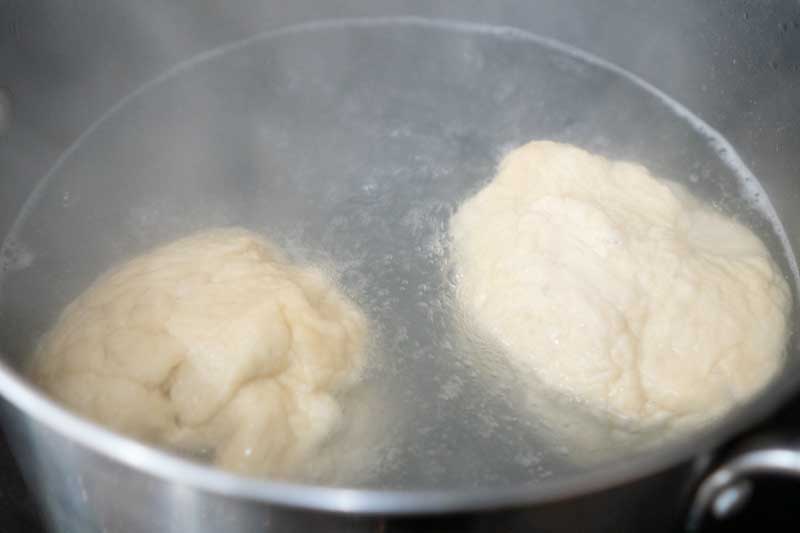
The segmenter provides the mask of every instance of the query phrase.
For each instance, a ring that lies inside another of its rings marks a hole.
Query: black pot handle
[[[724,519],[734,514],[744,506],[753,490],[752,481],[754,477],[769,475],[791,476],[800,480],[800,448],[795,440],[792,444],[774,441],[749,447],[745,451],[737,452],[726,458],[701,479],[692,497],[687,518],[687,530],[691,532],[699,530],[705,518],[710,514],[719,519]]]

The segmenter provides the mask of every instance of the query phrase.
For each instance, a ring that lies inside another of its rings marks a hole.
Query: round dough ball
[[[365,321],[360,311],[317,270],[292,266],[277,249],[246,229],[209,230],[177,241],[136,258],[105,275],[67,307],[52,330],[41,340],[32,369],[34,379],[52,396],[91,419],[129,435],[193,454],[212,455],[217,465],[249,474],[283,474],[314,451],[335,426],[341,412],[333,394],[355,383],[363,364]]]
[[[746,227],[702,204],[679,185],[654,178],[641,165],[611,161],[565,144],[532,142],[511,152],[502,162],[494,180],[460,207],[450,224],[459,301],[464,313],[502,344],[511,360],[552,390],[576,400],[597,413],[611,414],[614,421],[639,427],[660,423],[699,424],[719,415],[760,390],[781,367],[792,297],[786,282],[761,241]]]

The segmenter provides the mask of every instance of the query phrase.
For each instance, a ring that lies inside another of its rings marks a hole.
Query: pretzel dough
[[[549,389],[575,399],[593,411],[639,427],[666,421],[701,423],[719,415],[757,392],[773,377],[782,364],[791,300],[789,287],[761,241],[746,227],[700,203],[679,185],[657,179],[640,165],[611,161],[565,144],[532,142],[511,152],[501,163],[495,179],[461,206],[450,222],[459,301],[465,314],[502,345],[513,363],[529,371]]]
[[[317,270],[292,266],[275,247],[245,229],[217,229],[186,237],[132,260],[100,278],[64,311],[54,328],[43,339],[36,355],[32,376],[51,395],[79,413],[125,434],[189,453],[212,456],[217,465],[249,474],[283,474],[314,451],[334,427],[341,413],[334,393],[354,383],[362,366],[365,321],[360,312]]]

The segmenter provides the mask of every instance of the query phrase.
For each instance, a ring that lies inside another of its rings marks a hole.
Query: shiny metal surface
[[[6,289],[0,341],[8,365],[0,373],[0,391],[10,403],[5,410],[6,427],[25,473],[48,513],[53,531],[304,531],[315,528],[336,531],[390,531],[637,530],[656,522],[666,530],[677,522],[677,499],[656,496],[678,493],[688,477],[690,456],[712,447],[768,412],[796,387],[793,358],[785,378],[766,395],[713,432],[652,454],[589,471],[558,470],[557,455],[546,467],[555,477],[524,471],[492,483],[496,468],[483,471],[484,483],[447,489],[447,476],[423,461],[399,463],[416,467],[385,473],[377,491],[366,483],[352,487],[288,484],[242,479],[144,447],[77,419],[35,393],[14,373],[36,330],[48,322],[54,310],[108,263],[186,227],[186,218],[177,216],[162,234],[118,232],[105,241],[96,231],[120,226],[120,205],[141,206],[131,195],[101,206],[119,188],[57,188],[76,178],[101,181],[114,165],[158,179],[153,168],[186,174],[173,141],[213,120],[214,124],[241,117],[247,100],[263,93],[237,92],[237,76],[210,76],[201,80],[225,86],[229,99],[209,98],[180,76],[159,100],[142,98],[119,112],[132,117],[165,117],[160,131],[153,120],[127,124],[151,135],[129,136],[108,121],[73,156],[44,195],[23,242],[36,252],[35,265],[51,264],[38,278],[19,276]],[[520,28],[581,47],[636,74],[698,114],[731,141],[765,188],[796,248],[800,233],[796,204],[800,190],[794,172],[800,152],[800,108],[796,106],[798,45],[792,34],[795,9],[781,2],[767,3],[756,13],[741,4],[607,2],[600,9],[593,2],[494,2],[490,4],[406,2],[227,2],[222,12],[216,2],[162,2],[2,3],[0,62],[5,65],[0,82],[13,113],[0,144],[0,227],[5,235],[36,182],[90,125],[127,95],[193,55],[267,31],[331,17],[421,16]],[[472,156],[472,185],[492,167],[492,150],[536,134],[558,133],[579,142],[591,142],[592,122],[557,122],[559,113],[513,116],[510,125],[496,109],[466,108],[459,96],[475,73],[468,50],[474,38],[436,41],[438,34],[383,31],[364,38],[367,50],[386,52],[386,39],[397,38],[397,58],[417,44],[418,61],[425,62],[424,50],[446,51],[457,61],[441,64],[444,72],[465,76],[450,87],[442,84],[441,113],[457,118],[475,112],[492,139],[476,139],[469,127],[450,131],[450,145],[435,142],[443,137],[433,120],[428,140],[411,136],[415,148],[438,161],[449,149],[456,162]],[[643,159],[658,169],[689,177],[695,160],[720,161],[702,155],[709,145],[673,118],[656,99],[617,100],[617,133],[594,147]],[[248,135],[213,138],[192,150],[209,158],[192,169],[211,172],[224,150],[248,148]],[[296,129],[322,119],[341,120],[343,143],[355,131],[370,139],[366,114],[351,122],[311,107],[299,126],[289,116],[285,128]],[[292,69],[258,70],[245,63],[227,65],[260,76],[266,93],[290,86]],[[659,124],[660,139],[676,149],[648,152],[639,118]],[[737,182],[723,164],[708,170],[708,195],[715,196],[714,184]],[[199,222],[260,214],[244,197],[238,207]],[[523,47],[517,52],[493,44],[513,65],[543,57]],[[403,101],[398,91],[398,117],[424,124],[425,112]],[[333,38],[320,47],[341,63],[350,40]],[[29,273],[25,252],[4,258],[4,269]],[[605,83],[604,103],[631,91],[629,84]],[[383,73],[392,81],[414,87],[390,62]],[[198,197],[225,190],[202,180],[194,190]],[[311,78],[329,68],[308,54]],[[317,103],[327,85],[303,86]],[[593,95],[563,92],[573,103],[588,103]],[[609,110],[601,107],[594,124],[608,124]],[[331,78],[327,87],[342,88],[351,77]],[[405,156],[405,152],[370,154],[376,160]],[[409,518],[414,515],[451,512],[447,518]],[[475,454],[460,463],[481,466],[482,455]],[[426,471],[434,474],[429,483],[411,486]],[[382,105],[375,105],[373,119],[385,120]],[[491,62],[488,70],[505,75],[502,64]],[[315,150],[310,158],[309,180],[313,180]],[[578,67],[554,64],[554,73]],[[122,145],[131,151],[114,161]],[[441,199],[456,201],[445,187]],[[518,87],[529,87],[523,70]],[[452,444],[466,437],[452,431]],[[366,195],[357,207],[369,209]],[[147,192],[146,182],[131,187]],[[505,90],[487,96],[502,99]],[[647,113],[625,114],[638,107]],[[491,512],[513,506],[518,511]],[[297,95],[286,92],[284,104]],[[415,409],[412,397],[403,406]]]
[[[784,439],[774,439],[767,443],[754,443],[739,452],[735,452],[710,471],[697,488],[692,501],[687,518],[687,530],[692,531],[699,530],[709,513],[719,519],[730,519],[745,505],[753,490],[752,480],[760,476],[788,476],[800,479],[800,447],[797,439]]]
[[[461,505],[450,513],[442,494],[433,495],[429,506],[403,513],[323,512],[320,508],[347,510],[364,503],[364,494],[342,491],[306,490],[300,493],[288,486],[285,499],[300,498],[314,508],[267,504],[258,499],[221,493],[233,488],[225,483],[236,483],[235,493],[243,490],[241,481],[210,475],[205,484],[211,485],[210,490],[198,488],[198,480],[185,469],[183,481],[166,482],[174,472],[155,475],[121,461],[147,460],[147,450],[134,447],[118,451],[114,460],[104,453],[97,453],[17,413],[7,412],[5,429],[14,445],[15,454],[45,513],[46,524],[54,532],[73,533],[162,531],[167,533],[232,531],[237,532],[281,531],[290,532],[323,531],[327,532],[462,533],[581,531],[637,532],[647,527],[649,531],[674,531],[680,524],[680,500],[662,496],[680,492],[689,474],[688,466],[677,467],[659,476],[646,477],[621,486],[534,505],[508,505],[507,494],[500,494],[495,502],[475,497],[475,505]],[[371,504],[388,506],[408,500],[408,494],[373,494],[368,495]],[[266,491],[262,485],[260,494],[280,500],[280,493]]]

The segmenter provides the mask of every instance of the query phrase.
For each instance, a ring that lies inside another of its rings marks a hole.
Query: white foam
[[[34,252],[26,245],[15,240],[8,240],[0,251],[0,272],[4,273],[26,269],[32,265],[36,256]]]

